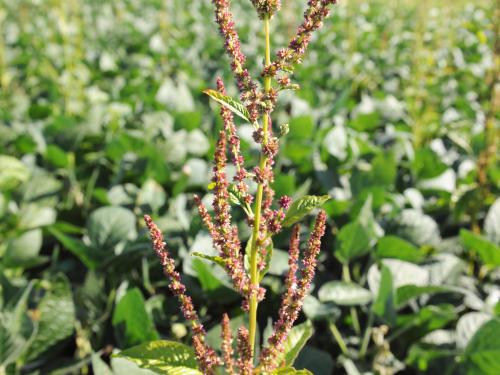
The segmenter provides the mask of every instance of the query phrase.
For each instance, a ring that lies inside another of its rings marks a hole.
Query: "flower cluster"
[[[290,243],[289,254],[289,270],[287,274],[285,285],[286,291],[282,298],[282,302],[278,313],[279,319],[274,323],[273,332],[268,339],[268,346],[263,349],[261,353],[260,358],[262,368],[268,371],[272,370],[279,365],[276,361],[279,355],[283,350],[284,343],[302,307],[304,298],[310,287],[314,275],[322,237],[325,231],[326,214],[321,210],[317,217],[313,231],[307,244],[307,248],[302,261],[301,278],[297,280],[300,238],[298,225],[294,227]]]
[[[338,0],[309,0],[307,9],[305,10],[303,20],[297,31],[296,35],[290,41],[288,47],[282,49],[277,52],[275,61],[263,68],[262,76],[275,77],[279,71],[292,72],[296,64],[300,64],[310,41],[312,33],[321,27],[323,20],[329,15],[329,6],[336,3]],[[289,76],[285,75],[278,78],[278,83],[284,88],[288,88],[290,84]]]
[[[230,0],[212,0],[215,7],[215,20],[219,26],[219,30],[225,41],[225,50],[231,61],[231,68],[235,76],[238,87],[241,93],[241,99],[247,106],[252,121],[256,120],[259,114],[262,100],[262,95],[258,88],[258,85],[254,82],[245,66],[246,58],[242,51],[238,34],[236,30],[232,14],[229,8],[230,4]]]
[[[221,360],[216,354],[214,350],[205,343],[206,332],[203,326],[200,322],[197,314],[193,306],[191,298],[185,294],[186,287],[181,281],[180,275],[175,269],[175,262],[170,256],[163,238],[163,235],[150,216],[145,215],[144,219],[149,230],[154,250],[162,265],[165,274],[170,280],[169,288],[179,301],[181,310],[186,320],[190,321],[193,334],[192,341],[198,362],[204,374],[214,374],[214,368],[220,364]]]
[[[281,6],[281,1],[279,0],[251,0],[252,3],[260,17],[262,19],[269,17],[269,18],[279,10]]]
[[[190,299],[185,293],[185,288],[167,250],[161,233],[149,216],[145,216],[155,251],[170,282],[169,288],[178,299],[184,316],[191,324],[193,345],[201,371],[205,374],[213,375],[222,364],[228,374],[250,375],[254,373],[254,350],[256,331],[257,305],[264,297],[265,289],[260,286],[260,279],[269,265],[272,246],[272,236],[280,232],[292,201],[289,196],[281,196],[276,203],[272,184],[274,180],[273,164],[279,149],[279,139],[274,136],[271,113],[277,101],[279,89],[272,87],[271,79],[275,77],[280,89],[292,87],[288,75],[276,76],[279,71],[291,71],[293,65],[300,62],[310,40],[312,31],[317,30],[328,13],[328,6],[336,0],[309,0],[303,21],[288,47],[278,52],[276,60],[264,68],[264,90],[259,89],[245,66],[246,59],[241,50],[240,42],[229,6],[230,0],[213,0],[216,18],[240,93],[240,97],[249,112],[249,118],[255,128],[253,139],[261,146],[260,163],[249,171],[245,166],[245,161],[241,153],[240,140],[231,110],[222,105],[220,112],[223,122],[215,150],[212,183],[214,196],[212,204],[213,214],[209,212],[198,196],[194,197],[201,218],[212,238],[214,246],[218,250],[220,263],[231,279],[234,288],[242,297],[242,310],[248,312],[249,327],[242,326],[237,330],[235,354],[229,316],[224,313],[221,324],[221,358],[206,343],[206,334]],[[314,276],[321,240],[325,230],[326,214],[320,210],[302,258],[300,254],[299,225],[293,227],[289,250],[289,269],[285,280],[286,291],[283,295],[278,318],[273,327],[273,331],[260,355],[260,369],[263,374],[280,366],[279,359],[284,350],[284,343],[299,313]],[[253,230],[247,246],[250,254],[244,254],[237,227],[232,221],[231,206],[234,202],[241,207],[247,216],[247,222]],[[279,0],[251,0],[260,17],[268,22],[281,5]],[[228,181],[226,170],[229,155],[236,172],[232,182]],[[226,95],[223,79],[217,78],[217,89],[220,94]],[[248,179],[253,179],[257,186],[255,197],[250,192]],[[248,256],[250,262],[249,271],[245,268],[244,255]],[[287,130],[286,125],[280,129],[280,134],[286,134]],[[269,41],[269,28],[266,23],[266,40]],[[266,57],[270,52],[269,43],[266,43]],[[263,124],[258,124],[261,115]]]

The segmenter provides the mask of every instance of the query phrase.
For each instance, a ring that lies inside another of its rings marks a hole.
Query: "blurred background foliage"
[[[236,95],[209,1],[163,0],[0,0],[0,374],[150,374],[119,358],[109,359],[112,351],[162,337],[189,343],[189,335],[150,247],[141,218],[144,213],[153,214],[166,236],[215,346],[218,340],[218,322],[223,311],[230,311],[235,323],[241,323],[238,298],[220,271],[190,253],[214,251],[193,206],[192,193],[202,194],[207,202],[215,135],[221,126],[218,109],[201,91],[214,86],[216,75],[224,76],[230,94]],[[313,335],[295,362],[295,368],[308,368],[316,375],[375,373],[437,374],[448,368],[450,374],[499,374],[500,336],[500,220],[498,142],[500,96],[495,93],[499,71],[499,2],[435,0],[373,1],[341,1],[313,41],[307,57],[295,76],[302,90],[284,94],[272,122],[277,125],[289,123],[290,133],[282,138],[274,187],[278,195],[330,194],[333,198],[326,206],[330,220],[313,292],[307,301],[298,332],[304,338]],[[268,298],[258,312],[262,336],[277,311],[287,261],[287,233],[277,238],[270,273],[264,280]],[[251,69],[256,73],[261,65],[263,47],[260,26],[249,1],[232,1]],[[305,1],[289,0],[273,24],[272,46],[284,46],[299,22]],[[250,165],[259,155],[252,141],[250,124],[240,123],[241,145]]]

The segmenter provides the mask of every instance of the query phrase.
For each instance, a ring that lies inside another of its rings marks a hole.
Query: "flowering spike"
[[[249,341],[249,332],[246,327],[241,327],[238,329],[237,344],[237,349],[239,357],[237,361],[237,366],[239,369],[241,375],[253,375],[252,352]]]
[[[221,335],[222,342],[221,349],[223,356],[225,367],[228,374],[234,374],[234,362],[232,356],[233,356],[232,339],[229,316],[224,312],[221,324],[222,328]]]
[[[215,6],[215,19],[219,26],[219,30],[224,39],[226,52],[231,61],[231,68],[236,79],[237,84],[241,94],[241,100],[246,103],[250,116],[252,122],[257,119],[262,95],[259,91],[256,84],[252,79],[249,72],[245,67],[246,56],[242,53],[238,34],[235,30],[233,16],[229,8],[230,4],[230,0],[211,0]]]
[[[234,180],[239,191],[245,201],[251,201],[251,197],[248,193],[248,185],[243,181],[247,178],[248,174],[244,166],[244,159],[240,149],[240,139],[237,133],[232,112],[224,106],[221,106],[221,116],[223,120],[225,130],[229,137],[230,150],[232,155],[232,161],[235,166],[237,171]],[[220,93],[224,95],[226,94],[224,84],[222,79],[218,76],[217,81],[217,88]]]
[[[206,210],[199,204],[200,213],[211,233],[215,246],[219,251],[221,256],[225,261],[226,270],[231,278],[236,289],[246,299],[249,295],[249,289],[250,281],[244,269],[243,257],[240,251],[241,245],[238,235],[237,227],[231,225],[228,185],[225,172],[226,162],[226,134],[221,130],[214,157],[215,161],[213,181],[215,186],[214,191],[215,196],[213,202],[215,225],[211,225],[209,220],[210,216],[205,212]]]
[[[276,362],[278,355],[284,351],[284,343],[302,307],[305,296],[310,287],[314,274],[321,243],[321,239],[324,234],[325,229],[326,215],[324,211],[320,211],[317,217],[313,231],[308,242],[306,251],[302,263],[301,278],[298,282],[296,278],[298,256],[299,236],[298,226],[294,227],[290,243],[289,258],[289,262],[290,268],[287,275],[286,282],[286,291],[283,297],[279,312],[279,319],[274,323],[273,332],[268,340],[268,346],[263,349],[260,356],[261,364],[265,370],[270,371],[274,369],[278,365]]]
[[[274,14],[280,9],[281,5],[281,1],[279,0],[251,0],[252,3],[256,10],[259,15],[260,18],[263,19],[267,17],[271,17]]]
[[[320,28],[324,19],[329,15],[329,6],[335,4],[338,0],[309,0],[307,8],[304,13],[304,17],[303,21],[297,30],[297,34],[291,39],[287,48],[282,49],[277,52],[275,61],[265,67],[262,73],[263,76],[274,77],[281,70],[293,71],[294,65],[300,64],[310,41],[312,32]],[[286,80],[287,84],[290,81]]]
[[[193,344],[199,365],[204,374],[215,374],[214,367],[220,364],[220,358],[216,355],[214,350],[205,343],[205,337],[206,333],[203,326],[199,320],[198,315],[195,310],[190,297],[185,294],[185,287],[181,280],[180,275],[175,269],[175,262],[170,256],[161,232],[149,215],[145,215],[144,219],[149,230],[154,250],[162,265],[164,273],[170,280],[169,288],[178,299],[180,303],[182,312],[186,320],[190,321],[193,334]]]

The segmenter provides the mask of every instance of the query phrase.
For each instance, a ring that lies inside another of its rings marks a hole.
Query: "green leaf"
[[[307,370],[297,370],[291,367],[285,367],[287,368],[283,368],[277,369],[270,373],[270,375],[313,375],[312,373]]]
[[[0,191],[6,191],[12,189],[16,187],[20,184],[28,180],[30,174],[29,170],[24,163],[15,158],[11,156],[5,155],[0,155]]]
[[[313,117],[309,115],[302,115],[294,117],[290,120],[289,127],[289,132],[288,136],[290,139],[302,141],[312,139],[314,132],[314,128],[315,126]]]
[[[277,362],[280,363],[285,363],[285,365],[290,366],[292,365],[302,349],[313,334],[314,330],[311,321],[307,321],[303,323],[293,327],[290,332],[284,344],[284,352],[278,357]]]
[[[198,252],[194,252],[190,255],[203,259],[208,260],[222,267],[223,268],[225,268],[226,262],[223,258],[219,256],[215,256],[209,255],[202,253]]]
[[[377,297],[372,306],[372,309],[375,314],[387,322],[392,325],[396,322],[396,314],[394,304],[394,289],[393,284],[392,275],[388,267],[382,265],[381,278]]]
[[[377,246],[376,251],[376,255],[379,259],[384,258],[393,258],[415,263],[417,263],[424,259],[425,255],[419,249],[409,242],[399,237],[390,235],[384,237],[379,240]]]
[[[292,203],[287,212],[285,218],[283,222],[283,227],[288,227],[292,225],[297,222],[314,209],[320,207],[332,197],[328,196],[330,195],[316,196],[307,195],[293,202]]]
[[[295,362],[294,367],[302,369],[307,369],[311,373],[317,375],[331,375],[334,371],[334,362],[332,358],[328,352],[321,350],[307,344],[301,352]]]
[[[202,91],[207,95],[222,105],[241,118],[250,123],[251,123],[250,119],[250,115],[246,107],[240,102],[228,96],[224,95],[217,91],[212,89],[209,89]]]
[[[130,290],[118,301],[114,311],[112,321],[118,341],[123,346],[129,346],[136,345],[142,342],[159,339],[159,336],[146,310],[143,296],[139,289],[135,288]]]
[[[470,341],[465,350],[464,356],[465,358],[465,365],[467,369],[466,374],[469,375],[496,375],[500,374],[500,319],[492,319],[481,326]]]
[[[345,306],[364,305],[372,301],[372,295],[370,291],[352,282],[331,281],[326,283],[319,289],[318,294],[319,300],[322,302],[333,302],[338,305]]]
[[[87,226],[88,233],[91,243],[97,248],[104,251],[111,251],[115,246],[128,240],[135,239],[136,235],[136,220],[135,216],[130,210],[117,206],[109,206],[99,208],[91,213]]]
[[[484,222],[484,231],[485,235],[489,240],[495,244],[500,246],[500,198],[497,198],[496,200],[490,208]]]
[[[142,368],[150,370],[163,375],[202,375],[198,368],[194,352],[190,347],[177,342],[162,340],[158,340],[142,344],[123,351],[115,355],[118,357],[125,358],[133,362]]]
[[[303,311],[307,318],[314,320],[324,320],[335,321],[340,315],[340,309],[332,302],[321,303],[318,299],[310,295],[305,297],[303,307]]]
[[[223,286],[223,285],[220,279],[216,277],[215,273],[213,268],[212,268],[206,263],[199,259],[193,259],[192,266],[201,285],[203,290],[208,292],[215,291]]]
[[[435,246],[441,242],[439,227],[435,220],[431,217],[416,209],[404,209],[396,219],[398,226],[397,234],[405,239],[418,246],[428,245]]]
[[[88,268],[92,270],[96,268],[99,263],[99,259],[94,249],[85,245],[82,241],[69,236],[68,236],[54,226],[52,226],[47,228],[50,233],[63,245],[63,248],[68,250],[74,255]]]
[[[463,228],[460,232],[460,237],[464,246],[469,249],[476,251],[479,257],[484,264],[495,267],[500,266],[500,247],[489,241],[485,238],[479,235],[473,233]]]
[[[365,226],[358,221],[354,221],[342,227],[337,237],[339,244],[335,253],[337,257],[342,263],[346,264],[370,251],[371,246],[370,245],[371,238]]]
[[[8,241],[7,248],[2,260],[3,265],[8,268],[13,267],[21,267],[26,268],[34,265],[38,265],[40,260],[45,259],[38,256],[42,245],[42,232],[39,228],[29,231],[22,234],[18,237]]]
[[[53,348],[73,334],[75,328],[76,316],[76,311],[70,284],[67,278],[62,275],[58,275],[56,279],[45,288],[45,294],[37,307],[37,313],[40,314],[38,331],[29,350],[28,359],[32,360],[37,358]]]
[[[444,293],[451,292],[459,292],[458,288],[455,288],[448,286],[430,285],[426,286],[408,285],[404,285],[396,289],[396,299],[398,307],[402,307],[408,303],[411,300],[420,296],[428,294]]]
[[[456,343],[457,347],[462,349],[466,347],[480,327],[492,318],[492,315],[482,312],[470,312],[461,316],[456,325]]]

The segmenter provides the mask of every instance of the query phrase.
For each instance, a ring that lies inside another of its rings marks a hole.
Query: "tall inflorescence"
[[[281,6],[280,0],[250,0],[264,26],[266,51],[262,73],[263,83],[260,87],[248,70],[230,7],[230,0],[212,0],[215,8],[215,19],[219,26],[234,77],[249,121],[254,127],[253,138],[261,150],[259,164],[248,170],[240,148],[240,142],[231,107],[223,105],[220,112],[223,122],[215,150],[212,182],[213,190],[212,215],[198,196],[194,197],[201,218],[208,231],[219,254],[218,263],[223,266],[230,278],[234,288],[242,297],[242,310],[248,312],[248,327],[239,327],[235,336],[236,346],[234,350],[229,316],[224,313],[221,324],[221,347],[222,359],[206,342],[206,334],[178,273],[167,249],[161,233],[150,217],[146,215],[145,220],[157,255],[170,282],[169,289],[178,298],[184,317],[191,325],[193,345],[200,369],[205,374],[215,374],[217,367],[223,365],[227,374],[254,375],[257,305],[264,297],[265,289],[258,284],[269,263],[269,251],[272,247],[272,237],[282,231],[292,200],[287,195],[276,199],[272,184],[274,180],[273,165],[279,149],[279,140],[274,134],[271,116],[281,90],[297,88],[291,82],[289,75],[297,64],[301,62],[311,38],[312,32],[318,29],[329,12],[329,7],[337,0],[309,0],[301,23],[287,47],[277,51],[275,58],[271,61],[269,21]],[[325,232],[326,216],[325,211],[320,211],[302,256],[300,249],[300,227],[296,224],[292,231],[289,249],[289,268],[285,281],[286,290],[282,298],[277,320],[273,326],[273,330],[259,356],[258,372],[263,374],[270,372],[279,367],[284,349],[284,343],[300,311],[314,276],[322,236]],[[246,221],[253,231],[247,245],[249,262],[248,271],[245,266],[243,249],[237,227],[232,221],[231,205],[235,199],[246,215]],[[217,89],[219,97],[227,98],[223,80],[217,78]],[[236,172],[232,180],[228,180],[226,169],[228,160],[234,165]],[[256,194],[250,194],[249,183],[250,179],[257,185]]]
[[[163,267],[163,271],[170,281],[169,288],[174,295],[178,298],[181,310],[186,320],[190,322],[193,335],[192,339],[195,352],[200,368],[204,374],[215,374],[215,367],[221,363],[220,359],[216,354],[214,350],[205,343],[206,332],[199,320],[198,315],[195,310],[190,297],[185,294],[186,287],[181,281],[180,275],[175,269],[175,262],[170,256],[163,238],[163,235],[150,216],[145,215],[144,219],[148,228],[151,237],[153,248]]]

